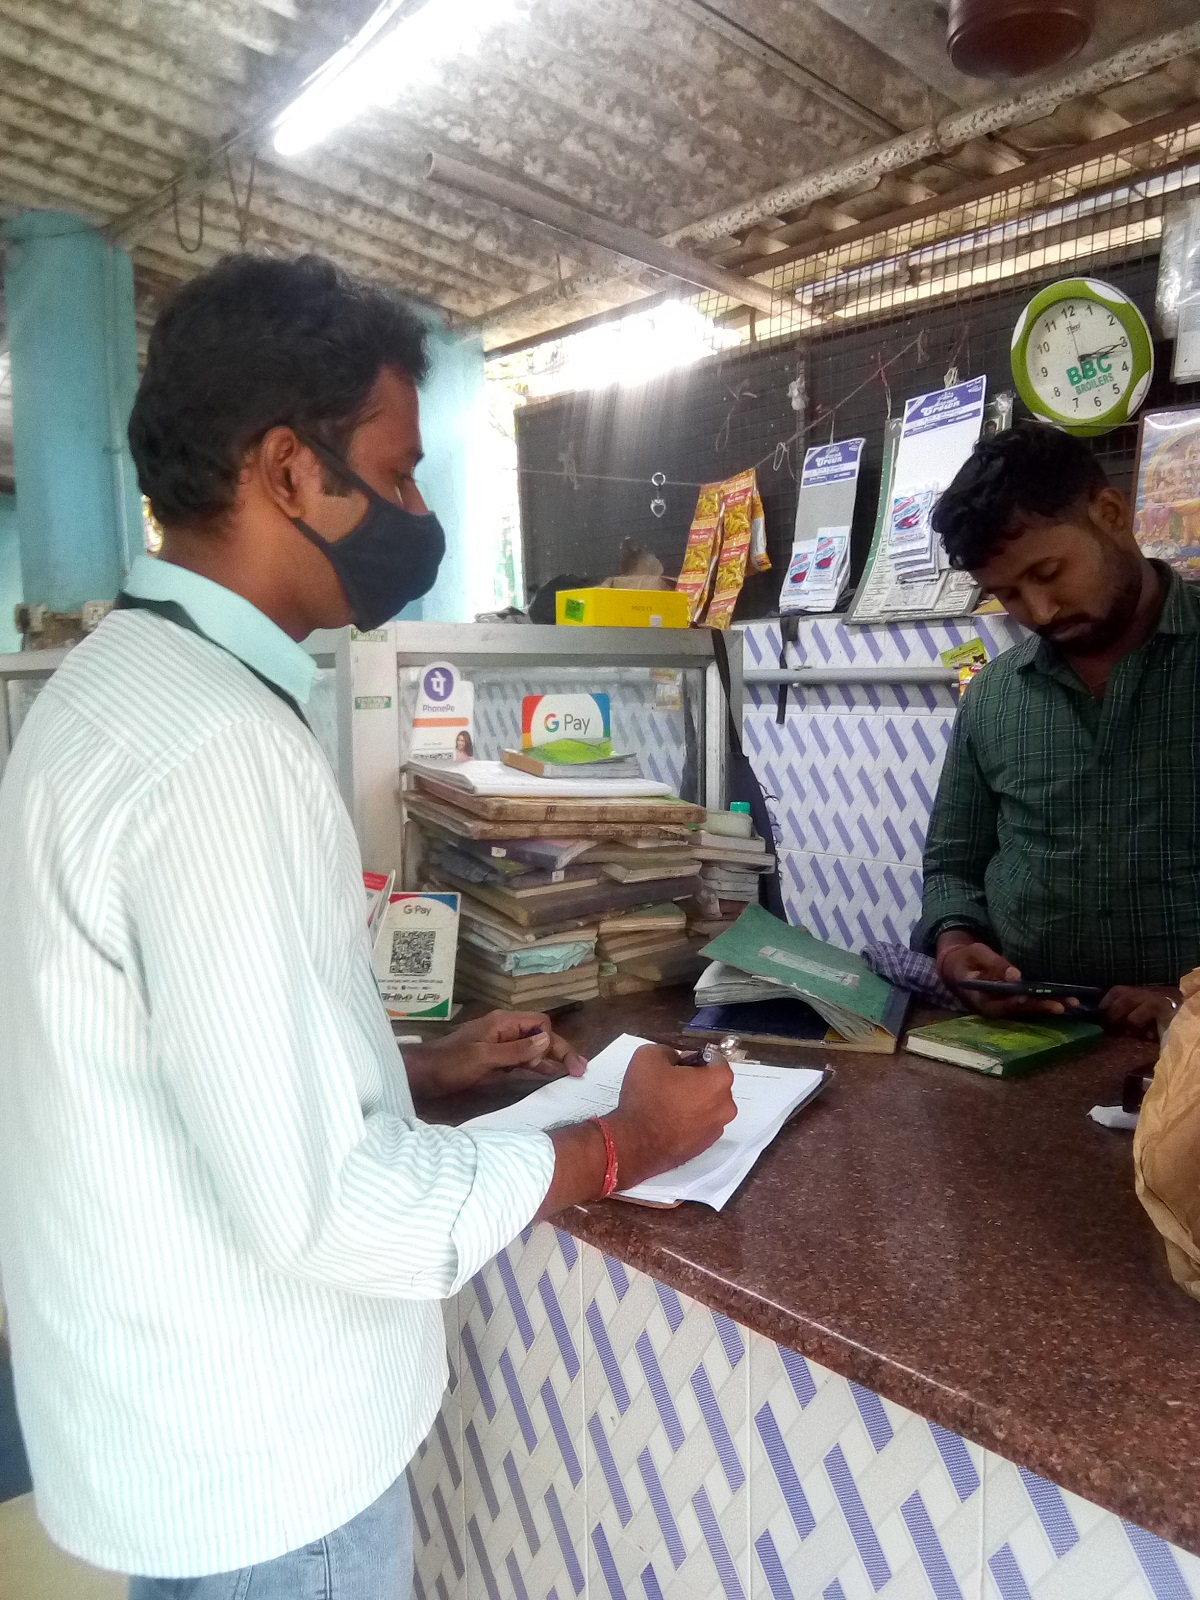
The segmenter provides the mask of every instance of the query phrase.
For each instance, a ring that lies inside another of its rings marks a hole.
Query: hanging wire
[[[885,362],[880,351],[877,361],[877,367],[870,375],[827,410],[823,408],[812,422],[796,431],[786,443],[790,444],[800,439],[829,417],[834,420],[838,412],[860,393],[876,381],[881,381],[887,393],[889,419],[891,415],[891,390],[886,378],[887,371],[914,349],[919,350],[924,347],[925,333],[923,329],[918,337],[904,346]],[[769,454],[754,464],[754,471],[763,468],[773,459]]]
[[[256,174],[257,158],[257,150],[252,150],[250,158],[244,202],[239,201],[231,157],[228,151],[225,156],[225,167],[236,219],[239,248],[245,249],[249,235],[250,221],[250,211]],[[203,194],[201,194],[201,208],[203,204]]]
[[[605,482],[629,484],[644,488],[648,480],[644,476],[638,477],[623,475],[580,472],[571,467],[561,466],[557,469],[529,467],[518,463],[501,469],[515,472],[523,476],[539,476],[569,481],[574,488],[581,482]],[[655,474],[651,482],[658,488],[672,487],[701,489],[704,485],[696,480],[674,480]],[[567,451],[558,457],[562,462]]]
[[[558,458],[561,468],[561,474],[553,474],[569,482],[573,491],[577,491],[579,486],[579,475],[576,468],[573,442],[568,444],[564,450],[560,452]]]
[[[738,384],[731,390],[726,391],[731,403],[714,442],[714,452],[719,453],[728,445],[731,435],[731,427],[733,416],[743,399],[758,399],[757,393],[749,390],[745,384]]]
[[[205,222],[204,212],[205,198],[203,189],[200,190],[198,205],[198,225],[196,241],[192,246],[187,245],[182,236],[180,222],[178,184],[172,189],[172,208],[175,234],[180,248],[187,255],[197,254],[204,244]]]
[[[891,417],[891,391],[886,376],[888,371],[914,350],[924,352],[927,348],[926,333],[923,328],[918,335],[885,361],[881,350],[876,359],[876,365],[864,380],[831,406],[821,406],[813,419],[796,430],[786,439],[778,441],[769,452],[753,464],[750,470],[761,471],[768,468],[777,474],[786,463],[790,476],[795,477],[791,459],[791,446],[804,438],[815,429],[830,423],[832,440],[837,413],[873,383],[882,381],[888,397],[888,416]],[[647,479],[628,475],[580,472],[575,468],[573,444],[559,454],[560,469],[528,467],[518,464],[507,469],[529,477],[539,476],[569,481],[573,489],[585,481],[620,483],[644,487]],[[658,488],[671,487],[700,489],[705,485],[701,481],[668,479],[656,473],[650,481]],[[746,390],[738,398],[758,398]]]
[[[785,441],[779,442],[787,446],[797,442],[828,419],[832,424],[840,410],[874,382],[881,381],[887,393],[889,419],[891,415],[891,390],[886,378],[887,371],[912,351],[925,348],[925,333],[923,329],[917,337],[904,346],[884,363],[881,350],[878,356],[876,368],[859,384],[829,408],[821,407],[813,421],[798,429]],[[774,463],[780,447],[778,443],[772,451],[753,464],[752,470],[759,471]]]

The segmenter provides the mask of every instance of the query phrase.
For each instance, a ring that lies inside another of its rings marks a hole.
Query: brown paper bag
[[[1165,1037],[1153,1080],[1143,1103],[1134,1137],[1135,1192],[1164,1239],[1168,1263],[1175,1281],[1195,1298],[1200,1299],[1200,968],[1181,979],[1184,1002]]]

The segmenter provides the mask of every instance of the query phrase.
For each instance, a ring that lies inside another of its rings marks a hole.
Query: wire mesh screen
[[[720,354],[645,383],[578,392],[522,409],[516,417],[525,572],[532,586],[563,573],[601,578],[614,570],[624,536],[655,551],[670,575],[678,570],[699,484],[755,466],[764,503],[773,572],[748,579],[736,616],[741,620],[773,613],[792,535],[799,470],[807,446],[859,434],[867,440],[852,546],[852,581],[859,577],[870,539],[881,463],[883,423],[911,396],[969,376],[986,375],[991,393],[1011,388],[1010,341],[1020,309],[1042,284],[1086,271],[1128,293],[1153,325],[1160,246],[1167,207],[1200,194],[1199,123],[1152,139],[1108,140],[1088,158],[1040,158],[1008,186],[978,184],[951,203],[924,197],[880,224],[856,223],[835,239],[814,237],[830,213],[781,220],[764,242],[775,248],[751,266],[786,308],[772,319],[707,292],[690,301]],[[1118,486],[1131,488],[1138,428],[1134,421],[1095,441],[1097,453]],[[1168,351],[1160,346],[1149,406],[1200,398],[1200,390],[1170,384]],[[552,359],[562,364],[568,340],[561,340]],[[656,510],[653,475],[664,479]]]
[[[768,282],[784,309],[773,319],[706,292],[695,301],[716,327],[739,326],[755,339],[826,331],[949,299],[972,299],[1062,274],[1078,264],[1125,261],[1157,252],[1167,205],[1200,187],[1200,122],[1149,138],[1131,129],[1126,144],[1115,135],[1091,147],[1096,153],[1043,157],[1014,168],[1010,182],[1002,176],[940,198],[932,194],[883,219],[843,227],[835,205],[816,205],[796,221],[783,220],[758,235],[766,253],[738,268]],[[895,179],[879,185],[881,195],[895,193]]]

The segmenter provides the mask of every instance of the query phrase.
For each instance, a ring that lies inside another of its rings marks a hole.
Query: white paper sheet
[[[495,761],[470,760],[450,765],[416,761],[409,763],[410,770],[425,773],[446,783],[481,796],[509,798],[643,799],[676,797],[670,785],[649,780],[627,778],[553,779],[541,778]]]
[[[733,1094],[738,1113],[713,1147],[679,1167],[622,1193],[628,1198],[667,1204],[690,1198],[720,1211],[792,1114],[821,1089],[826,1075],[822,1070],[773,1066],[761,1063],[735,1062]],[[513,1105],[471,1120],[470,1128],[529,1128],[545,1131],[611,1113],[616,1108],[625,1072],[635,1051],[649,1040],[623,1034],[592,1060],[584,1077],[558,1079]]]

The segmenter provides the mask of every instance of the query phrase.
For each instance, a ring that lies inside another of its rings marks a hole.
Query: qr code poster
[[[392,892],[374,948],[374,971],[388,1015],[393,1018],[449,1018],[452,1006],[458,930],[459,898],[457,893],[414,893]]]

